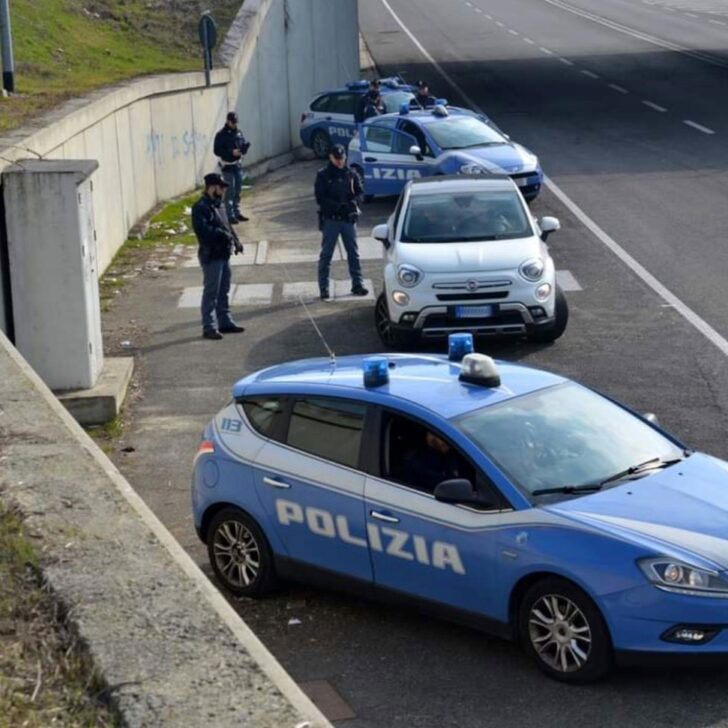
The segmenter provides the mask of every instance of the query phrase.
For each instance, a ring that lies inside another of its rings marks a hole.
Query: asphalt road
[[[728,336],[722,310],[724,266],[721,181],[725,181],[724,68],[637,39],[542,0],[389,0],[391,7],[446,72],[508,132],[538,153],[548,174],[601,227],[724,336]],[[304,689],[333,688],[355,716],[335,721],[340,728],[547,727],[581,722],[593,726],[728,726],[728,672],[621,670],[599,685],[573,689],[545,679],[513,645],[409,611],[371,604],[343,595],[292,585],[268,600],[233,602],[243,617]],[[315,256],[318,243],[311,193],[315,162],[285,168],[261,180],[250,203],[253,222],[240,228],[247,241],[268,240],[271,249],[265,264],[236,267],[233,280],[240,284],[272,283],[275,293],[271,303],[235,307],[247,333],[218,342],[201,341],[196,310],[177,307],[182,292],[200,284],[198,269],[181,267],[130,283],[104,321],[107,341],[118,340],[133,319],[142,395],[131,406],[131,423],[112,455],[132,484],[207,573],[206,556],[192,529],[189,502],[190,466],[202,426],[228,400],[231,382],[250,371],[289,359],[322,355],[322,345],[301,306],[281,299],[282,285],[315,279],[314,263],[292,255]],[[728,369],[725,354],[624,264],[548,190],[533,205],[534,214],[559,216],[563,229],[548,240],[559,270],[569,270],[584,290],[570,293],[571,319],[566,334],[554,346],[538,347],[518,341],[485,341],[479,347],[494,356],[566,373],[644,411],[653,411],[691,446],[728,458]],[[571,6],[718,58],[728,34],[716,0],[633,2],[570,0]],[[428,78],[437,92],[458,100],[379,0],[361,0],[361,26],[380,68]],[[379,351],[370,302],[313,303],[308,309],[336,354]],[[393,200],[381,200],[367,206],[359,229],[365,234],[392,211]],[[368,259],[364,273],[379,289],[381,264]],[[684,118],[716,131],[711,136],[683,123]],[[324,707],[333,718],[345,712],[331,700]],[[346,278],[342,262],[334,267],[336,278]],[[643,104],[644,99],[668,110],[663,113]]]

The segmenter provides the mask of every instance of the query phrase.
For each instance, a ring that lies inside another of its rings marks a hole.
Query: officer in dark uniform
[[[330,264],[337,241],[340,235],[346,251],[348,265],[352,283],[352,294],[358,296],[368,295],[368,290],[364,288],[357,244],[356,225],[359,213],[358,203],[363,195],[363,188],[358,175],[346,165],[346,150],[340,143],[331,148],[328,165],[318,171],[315,182],[315,197],[319,207],[320,226],[322,231],[322,244],[318,266],[318,278],[321,300],[329,300],[329,282]]]
[[[242,187],[242,158],[247,152],[250,145],[237,127],[238,119],[236,112],[228,112],[225,126],[216,135],[214,141],[214,153],[220,160],[222,175],[228,185],[225,199],[228,218],[231,223],[242,222],[249,220],[240,212],[240,202]]]
[[[228,183],[218,174],[212,173],[204,176],[205,192],[192,208],[192,225],[199,243],[198,258],[203,271],[203,289],[201,307],[203,334],[205,338],[216,340],[223,339],[223,333],[239,333],[245,329],[236,325],[231,316],[229,302],[229,294],[231,279],[230,256],[233,251],[237,254],[243,252],[243,247],[229,222],[222,201]]]
[[[416,82],[417,91],[412,101],[412,105],[418,108],[423,109],[433,108],[436,104],[436,97],[429,95],[429,85],[427,81],[421,80]]]
[[[380,94],[378,92],[375,94],[368,94],[363,113],[364,119],[365,120],[371,117],[380,115],[385,113],[385,108],[382,102]]]
[[[366,119],[365,110],[368,104],[370,104],[373,97],[379,96],[380,92],[380,80],[374,79],[369,82],[369,88],[366,93],[361,95],[361,98],[357,100],[357,105],[355,110],[354,119],[356,123],[361,123]]]

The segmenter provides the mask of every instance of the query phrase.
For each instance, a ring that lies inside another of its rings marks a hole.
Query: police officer
[[[216,135],[214,141],[214,153],[220,160],[222,175],[228,185],[225,199],[228,218],[231,223],[242,222],[249,220],[240,212],[240,202],[242,187],[242,158],[247,152],[250,145],[238,128],[238,118],[236,112],[228,112],[226,120],[226,124]]]
[[[243,252],[243,247],[228,220],[222,201],[228,184],[219,174],[211,173],[204,176],[205,191],[203,195],[192,207],[192,224],[199,243],[198,258],[203,271],[203,289],[201,306],[203,337],[215,340],[223,339],[223,333],[239,333],[245,329],[236,325],[231,316],[229,302],[229,294],[231,278],[230,256],[233,251],[237,254]]]
[[[364,120],[365,120],[373,116],[377,116],[385,113],[385,109],[379,93],[378,92],[374,94],[371,93],[367,95],[363,113]]]
[[[368,290],[364,288],[357,244],[356,227],[359,212],[358,203],[363,195],[363,188],[358,175],[346,165],[346,149],[340,144],[336,144],[330,149],[328,165],[318,171],[315,182],[315,195],[319,208],[322,234],[322,243],[318,265],[318,278],[321,300],[330,299],[329,288],[330,264],[337,240],[341,236],[346,252],[349,271],[352,283],[351,294],[358,296],[368,295]]]
[[[377,78],[370,81],[368,91],[358,99],[354,117],[355,123],[361,123],[366,119],[365,112],[367,105],[371,103],[372,99],[380,94],[380,82]]]
[[[417,91],[412,102],[413,105],[422,109],[426,109],[434,107],[436,104],[436,98],[429,94],[429,86],[428,82],[424,80],[421,80],[416,82]]]

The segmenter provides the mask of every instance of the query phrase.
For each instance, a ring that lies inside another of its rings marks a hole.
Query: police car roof
[[[263,394],[286,394],[335,395],[374,402],[396,404],[397,400],[423,407],[444,418],[450,418],[481,407],[495,404],[524,394],[567,381],[558,375],[512,363],[496,362],[502,385],[494,388],[464,383],[459,380],[460,364],[451,362],[443,355],[385,354],[390,363],[388,384],[378,387],[365,387],[363,380],[363,364],[365,356],[349,356],[337,358],[334,363],[324,358],[299,360],[262,370],[238,381],[233,388],[233,395],[236,399],[244,395]]]
[[[410,183],[411,187],[410,195],[441,192],[445,193],[454,192],[470,192],[484,189],[495,191],[513,190],[517,188],[510,176],[504,173],[495,172],[479,175],[445,175],[433,177],[424,177],[413,179]]]
[[[424,124],[441,122],[450,118],[465,116],[479,118],[477,114],[469,110],[451,106],[447,106],[448,116],[441,116],[434,113],[432,108],[426,109],[410,109],[407,114],[402,114],[395,112],[371,117],[365,120],[364,124],[370,124],[388,118],[398,118],[409,119]]]

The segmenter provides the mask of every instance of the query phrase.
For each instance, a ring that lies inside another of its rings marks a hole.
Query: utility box
[[[85,389],[94,387],[103,363],[97,260],[91,176],[98,166],[96,160],[22,160],[2,172],[5,208],[13,323],[16,348],[52,390]]]

